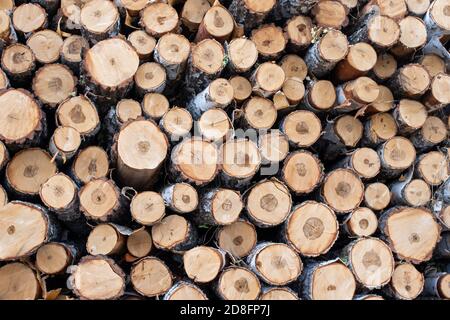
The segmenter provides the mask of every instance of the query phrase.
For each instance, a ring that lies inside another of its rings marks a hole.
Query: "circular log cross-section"
[[[394,74],[397,69],[397,62],[393,56],[389,54],[385,53],[383,53],[378,55],[376,63],[372,70],[372,76],[379,81],[384,81],[388,79]]]
[[[206,12],[200,25],[194,42],[198,42],[204,39],[209,38],[213,38],[223,43],[225,41],[229,39],[234,29],[234,20],[233,18],[227,9],[220,5],[214,5]]]
[[[183,261],[184,269],[188,277],[194,281],[198,283],[207,283],[213,281],[218,275],[224,266],[225,264],[225,254],[219,250],[211,247],[203,246],[198,246],[186,251],[183,255]]]
[[[165,207],[164,200],[160,194],[152,191],[145,191],[136,195],[135,195],[131,201],[130,206],[130,212],[133,219],[137,222],[142,225],[146,225],[150,226],[160,221],[164,217],[165,213]]]
[[[72,97],[61,103],[56,111],[56,116],[58,123],[62,126],[72,127],[78,131],[82,137],[87,138],[93,137],[100,129],[100,120],[96,106],[87,98],[83,95]]]
[[[430,187],[428,183],[421,179],[414,179],[410,181],[402,181],[400,178],[398,181],[392,184],[390,188],[392,193],[392,201],[394,204],[403,205],[414,207],[419,207],[424,206],[428,204],[432,197],[432,192]]]
[[[392,249],[397,255],[399,259],[411,262],[417,264],[429,260],[432,256],[433,251],[438,241],[441,228],[434,218],[430,211],[423,208],[395,207],[385,212],[380,218],[379,227],[387,238]]]
[[[378,85],[375,81],[368,77],[363,76],[351,81],[345,83],[337,87],[337,99],[338,107],[336,107],[336,111],[341,112],[350,112],[372,103],[376,100],[379,94],[379,89]]]
[[[304,97],[303,101],[305,105],[310,111],[317,112],[321,112],[328,111],[335,105],[337,97],[335,88],[332,82],[325,80],[320,80],[318,81],[310,82],[307,87],[307,91]]]
[[[274,129],[269,131],[265,133],[260,134],[258,140],[258,146],[261,154],[262,160],[262,164],[277,164],[282,161],[288,156],[289,150],[289,142],[286,136],[278,130]]]
[[[279,66],[270,62],[266,62],[258,66],[253,75],[251,79],[253,86],[252,91],[257,95],[264,97],[269,97],[271,96],[281,89],[283,85],[286,78],[283,69]]]
[[[364,126],[364,135],[363,144],[374,147],[396,136],[398,130],[396,121],[394,117],[390,113],[382,112],[380,113],[376,113],[367,119]]]
[[[236,38],[231,41],[227,47],[227,51],[229,58],[229,66],[234,72],[239,73],[243,73],[249,71],[253,67],[256,62],[258,58],[258,50],[255,44],[252,40],[244,38]]]
[[[162,300],[208,300],[208,299],[204,292],[199,288],[193,284],[189,282],[183,281],[179,281],[167,291]]]
[[[170,33],[166,34],[159,39],[154,52],[154,60],[161,64],[161,65],[165,67],[167,73],[167,77],[169,81],[179,80],[185,70],[186,64],[189,56],[190,50],[190,42],[183,35]]]
[[[249,80],[246,78],[242,76],[234,76],[228,80],[233,88],[234,94],[234,99],[236,103],[240,104],[246,100],[251,96],[252,92],[252,86]]]
[[[243,202],[240,193],[230,189],[219,188],[207,191],[202,195],[199,206],[199,213],[193,218],[204,223],[210,225],[229,225],[237,221],[243,208]]]
[[[27,46],[19,43],[16,43],[9,46],[3,50],[1,60],[1,65],[3,70],[7,75],[12,82],[18,84],[28,84],[28,81],[32,78],[35,67],[35,58],[34,54],[31,49]]]
[[[156,93],[149,93],[144,96],[142,102],[142,106],[143,114],[153,120],[158,121],[169,109],[170,105],[167,97],[162,94]]]
[[[396,72],[389,81],[389,85],[394,93],[399,97],[416,98],[422,96],[429,89],[431,81],[429,74],[425,68],[421,65],[413,63],[407,64],[397,70]]]
[[[55,129],[49,143],[49,151],[53,157],[60,162],[64,163],[72,158],[76,153],[81,143],[81,137],[78,131],[71,127],[66,127],[60,126]]]
[[[75,250],[72,246],[62,243],[54,242],[50,242],[40,247],[37,251],[35,264],[37,269],[43,273],[51,275],[57,274],[64,273],[67,267],[72,264],[75,257]]]
[[[13,10],[12,21],[15,30],[22,35],[28,35],[41,29],[45,28],[47,21],[47,14],[43,8],[40,5],[32,3],[24,3]]]
[[[173,283],[172,274],[170,270],[163,261],[155,257],[146,257],[133,264],[130,274],[131,282],[135,290],[142,295],[148,297],[152,297],[162,295],[168,291],[172,286]]]
[[[338,63],[335,70],[335,74],[336,78],[340,81],[346,81],[353,80],[365,74],[371,70],[375,65],[377,61],[377,56],[376,52],[371,45],[361,42],[354,45],[350,46],[349,51],[345,59]]]
[[[153,244],[150,232],[145,229],[138,229],[130,234],[127,239],[126,246],[129,253],[134,257],[141,258],[147,256],[152,251]]]
[[[438,0],[433,2],[429,7],[427,12],[424,18],[427,28],[428,34],[428,38],[438,37],[442,36],[447,35],[450,29],[450,24],[448,20],[448,7],[449,3],[448,0]]]
[[[288,244],[290,245],[303,256],[310,257],[315,257],[328,252],[338,237],[339,229],[339,225],[335,214],[327,205],[313,201],[307,201],[295,207],[284,225],[284,232],[283,236]]]
[[[412,300],[418,297],[422,291],[424,287],[424,278],[423,274],[418,271],[412,264],[408,263],[401,263],[396,266],[392,275],[391,281],[387,290],[388,294],[398,299],[405,300]]]
[[[149,35],[143,30],[135,30],[129,34],[127,40],[130,42],[142,61],[149,61],[152,56],[157,43],[155,38]]]
[[[164,250],[173,251],[175,252],[188,250],[194,247],[197,242],[197,233],[192,224],[188,220],[181,216],[177,215],[168,215],[158,223],[152,226],[151,234],[155,247]]]
[[[286,79],[291,78],[299,78],[297,79],[304,81],[307,75],[308,69],[303,59],[299,56],[294,54],[288,54],[283,57],[280,62],[281,67],[285,73]]]
[[[84,184],[92,180],[101,178],[106,177],[109,171],[109,159],[107,154],[102,148],[95,146],[91,146],[87,148],[80,151],[76,157],[72,165],[71,171],[73,177],[78,184]]]
[[[197,191],[194,187],[187,183],[176,183],[165,187],[161,190],[161,194],[165,204],[169,208],[173,211],[177,213],[183,214],[191,212],[197,209],[199,202],[199,197]]]
[[[447,128],[445,124],[439,117],[433,116],[428,116],[423,125],[420,129],[411,135],[410,139],[414,146],[418,151],[425,151],[437,144],[443,142],[447,137]]]
[[[427,38],[427,32],[426,27],[424,23],[420,18],[411,16],[407,16],[399,22],[400,30],[400,37],[398,43],[389,51],[398,57],[403,57],[411,54],[418,50],[426,44]]]
[[[337,167],[344,168],[350,168],[354,170],[362,179],[371,179],[377,176],[380,171],[381,165],[377,152],[370,148],[358,148],[353,152],[342,160],[343,161],[338,162]]]
[[[272,227],[283,223],[286,219],[291,210],[292,204],[292,199],[288,189],[283,183],[275,179],[268,180],[264,180],[254,185],[249,192],[246,202],[246,207],[248,216],[255,225],[259,227]]]
[[[402,135],[406,135],[411,133],[417,130],[423,126],[428,116],[427,111],[424,105],[417,101],[407,99],[403,99],[399,101],[397,108],[393,112],[395,119],[397,124],[398,130]]]
[[[140,104],[136,101],[132,99],[122,99],[117,103],[115,112],[115,116],[119,126],[131,120],[135,120],[142,116],[142,110]]]
[[[345,115],[339,117],[332,122],[327,124],[327,125],[323,139],[330,142],[335,144],[334,148],[330,147],[331,150],[335,149],[338,154],[342,153],[346,153],[347,148],[351,148],[355,147],[362,138],[364,129],[362,124],[360,120],[353,116],[349,115]],[[327,158],[332,158],[333,154],[324,156]]]
[[[220,143],[228,140],[231,136],[233,132],[231,121],[227,114],[223,109],[219,108],[214,108],[208,110],[203,113],[197,122],[197,128],[202,137],[206,140],[212,142]]]
[[[43,30],[32,34],[28,40],[27,39],[27,44],[33,52],[37,61],[42,64],[55,63],[59,59],[61,50],[63,44],[63,40],[61,36],[57,33],[51,30]]]
[[[166,77],[167,79],[166,70],[160,64],[153,62],[148,62],[139,66],[136,73],[134,77],[135,85],[135,90],[139,96],[143,96],[147,93],[153,92],[158,93],[162,93],[166,86]]]
[[[74,73],[78,74],[80,70],[79,70],[82,59],[82,54],[83,50],[87,50],[89,47],[87,40],[80,36],[76,35],[71,35],[65,39],[61,48],[60,57],[61,55],[61,62],[71,68]]]
[[[351,43],[367,42],[377,49],[384,51],[392,46],[397,43],[400,36],[400,27],[398,23],[394,20],[387,16],[381,15],[372,15],[368,14],[368,19],[362,19],[363,24],[356,32],[349,37]]]
[[[100,41],[116,35],[119,33],[120,23],[118,10],[114,2],[103,0],[91,0],[84,4],[81,8],[80,16],[81,32],[84,37],[94,44]]]
[[[222,272],[219,278],[216,290],[220,298],[224,300],[257,300],[261,291],[261,283],[255,274],[247,269],[242,267],[229,267]]]
[[[425,182],[431,186],[438,186],[445,181],[449,176],[450,172],[449,165],[448,156],[441,152],[437,151],[431,151],[431,152],[424,154],[420,156],[416,159],[415,172],[418,177],[423,179]]]
[[[69,177],[62,173],[58,173],[49,178],[46,182],[41,185],[39,192],[41,200],[52,212],[55,212],[60,220],[74,220],[70,217],[79,216],[78,209],[78,201],[77,188],[74,182]]]
[[[6,167],[6,182],[8,187],[19,196],[26,197],[34,196],[38,195],[41,185],[57,172],[56,164],[51,161],[51,156],[44,150],[36,148],[31,148],[29,149],[24,149],[15,154]]]
[[[443,272],[433,272],[429,275],[426,275],[425,282],[424,291],[426,295],[436,297],[443,299],[450,299],[450,289],[449,291],[450,283],[450,274]]]
[[[126,239],[117,226],[113,224],[99,224],[93,228],[87,238],[86,247],[87,252],[92,255],[113,255],[118,254],[122,252],[124,248]]]
[[[199,26],[202,21],[205,14],[210,9],[211,5],[209,1],[199,0],[186,0],[183,5],[181,13],[181,18],[183,25],[187,27],[190,32],[194,32],[198,30]]]
[[[86,300],[113,300],[118,298],[124,294],[125,286],[125,275],[121,268],[111,259],[103,256],[85,256],[80,261],[72,270],[67,282],[68,287],[79,297]]]
[[[147,33],[156,38],[159,38],[165,34],[170,32],[177,33],[179,26],[179,19],[177,11],[170,5],[166,3],[151,3],[140,12],[141,18],[140,23]]]
[[[341,1],[332,1],[326,0],[324,1],[319,1],[315,7],[311,11],[311,13],[314,17],[315,22],[318,27],[331,28],[335,29],[339,29],[348,23],[347,13],[348,11],[345,6]]]
[[[412,143],[407,139],[403,137],[396,136],[388,140],[379,147],[377,151],[381,161],[382,167],[382,174],[387,177],[397,176],[412,165],[414,161],[416,156],[416,152],[414,147]]]
[[[289,43],[288,44],[288,48],[292,48],[297,52],[308,47],[312,41],[312,31],[313,25],[310,17],[298,15],[287,21],[284,30],[287,35]]]
[[[362,237],[366,237],[370,236],[376,232],[378,225],[378,218],[372,210],[364,207],[361,207],[356,209],[349,214],[344,221],[343,226],[344,231],[351,236]]]
[[[427,54],[424,54],[418,61],[429,73],[432,78],[438,74],[441,73],[445,73],[446,68],[444,60],[439,56],[435,54],[431,53]]]
[[[259,54],[259,57],[265,60],[276,60],[284,52],[287,42],[286,36],[281,28],[273,24],[262,26],[252,31],[251,39],[255,44]]]
[[[220,228],[217,234],[217,238],[218,246],[223,250],[230,254],[234,257],[239,259],[244,257],[248,255],[255,246],[257,242],[257,235],[254,224],[244,220],[239,220],[229,225]]]
[[[450,93],[449,95],[450,87],[450,76],[445,73],[440,73],[433,77],[431,82],[430,89],[429,93],[423,99],[424,103],[428,108],[431,111],[437,110],[443,108],[450,103]]]
[[[389,205],[391,198],[391,194],[389,188],[384,184],[379,182],[375,182],[366,186],[364,194],[364,201],[367,207],[375,211],[379,211],[385,209]]]
[[[152,121],[144,120],[135,120],[122,126],[117,138],[116,144],[114,148],[117,154],[117,171],[119,179],[123,185],[129,186],[138,189],[144,189],[154,183],[160,168],[168,153],[168,143],[167,138],[157,126]]]
[[[297,293],[296,293],[288,287],[271,287],[267,288],[263,288],[262,291],[261,295],[259,299],[262,300],[299,300]]]
[[[18,262],[3,265],[0,269],[0,300],[33,300],[38,299],[41,293],[41,287],[38,279],[33,269],[24,263]]]
[[[243,127],[246,127],[261,131],[270,129],[275,123],[277,118],[277,112],[276,108],[271,100],[258,96],[254,96],[249,99],[245,103],[243,111]]]
[[[332,171],[325,177],[322,188],[322,192],[321,194],[326,203],[338,214],[349,212],[355,209],[362,202],[364,194],[364,186],[358,176],[351,169],[337,169]]]
[[[282,121],[280,125],[280,129],[287,137],[291,145],[298,147],[309,147],[313,145],[320,138],[322,130],[322,125],[320,119],[313,112],[304,110],[298,110],[288,114]]]

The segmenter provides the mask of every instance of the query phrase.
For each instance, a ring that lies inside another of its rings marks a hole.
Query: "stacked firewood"
[[[0,299],[223,299],[227,300],[278,299],[450,299],[450,144],[448,139],[450,102],[450,56],[446,46],[450,36],[450,0],[163,0],[62,0],[0,1],[0,173]]]

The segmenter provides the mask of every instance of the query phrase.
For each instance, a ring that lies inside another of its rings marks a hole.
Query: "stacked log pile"
[[[9,1],[0,2],[0,299],[223,299],[227,300],[368,299],[450,299],[450,145],[449,141],[450,111],[450,0],[185,0],[173,1],[125,0]]]

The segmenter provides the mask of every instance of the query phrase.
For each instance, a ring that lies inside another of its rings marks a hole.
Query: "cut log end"
[[[46,182],[42,184],[39,191],[40,197],[43,202],[46,206],[52,210],[56,211],[63,210],[70,207],[72,203],[76,202],[77,196],[77,189],[73,181],[69,177],[62,173],[58,173],[58,174],[51,176]]]
[[[141,12],[141,19],[140,23],[145,29],[147,33],[158,38],[167,33],[172,32],[176,32],[179,26],[179,19],[177,11],[170,5],[165,3],[152,3],[145,8]]]
[[[130,210],[132,218],[142,225],[152,225],[160,221],[164,217],[165,213],[165,207],[164,200],[160,194],[155,192],[149,191],[145,191],[134,196],[131,202],[130,206]]]
[[[282,171],[282,178],[289,188],[297,194],[305,194],[314,190],[322,182],[323,176],[323,167],[319,159],[314,155],[306,151],[298,151],[288,155],[284,163]]]
[[[86,247],[87,252],[92,255],[114,255],[119,253],[123,250],[125,242],[124,236],[120,232],[116,226],[112,224],[100,224],[94,227],[87,238]]]
[[[389,205],[391,198],[391,194],[389,189],[386,185],[382,183],[376,182],[366,186],[364,194],[364,201],[367,207],[373,210],[378,211],[385,209]]]
[[[57,242],[53,242],[44,245],[39,248],[36,254],[36,260],[35,264],[38,270],[45,274],[51,274],[49,275],[57,274],[65,272],[66,268],[72,263],[73,258],[72,254],[66,245]]]
[[[412,300],[416,298],[422,291],[424,286],[424,278],[423,274],[418,271],[412,264],[406,263],[401,263],[395,267],[391,280],[390,287],[394,295],[399,298],[405,300]]]
[[[218,242],[219,247],[233,256],[237,258],[241,258],[247,256],[256,244],[257,240],[257,234],[254,225],[244,220],[240,220],[229,225],[221,227],[218,232],[217,236]]]
[[[366,237],[370,236],[375,233],[378,227],[378,219],[374,212],[370,208],[361,207],[354,210],[346,219],[344,223],[345,228],[348,233],[355,236],[362,237]]]
[[[119,191],[115,184],[112,180],[108,180],[104,178],[91,180],[82,187],[79,192],[80,205],[80,209],[86,217],[95,221],[108,221],[115,218],[116,211],[120,206],[119,196],[120,197]]]
[[[151,252],[153,245],[152,239],[151,237],[151,233],[145,229],[138,229],[129,235],[127,239],[126,246],[129,253],[133,256],[137,258],[141,258],[147,256]]]
[[[33,300],[39,298],[41,291],[40,285],[34,270],[25,264],[18,262],[3,265],[0,269],[0,299],[5,300]]]
[[[194,281],[198,283],[207,283],[215,279],[225,264],[224,256],[220,250],[209,247],[203,246],[199,246],[191,249],[187,251],[183,254],[183,263],[185,271],[188,277]]]
[[[130,273],[131,282],[136,291],[147,297],[152,297],[162,295],[168,291],[171,287],[173,282],[172,278],[172,274],[170,270],[163,261],[155,257],[145,257],[137,262],[132,266],[131,275]]]
[[[75,179],[79,181],[83,184],[87,183],[92,180],[106,177],[109,171],[109,161],[107,153],[103,149],[99,147],[93,146],[88,147],[88,148],[81,150],[75,159],[72,165],[72,173]]]
[[[248,270],[244,268],[240,267],[229,267],[222,272],[219,278],[218,282],[217,291],[220,297],[225,300],[255,300],[259,297],[261,290],[261,285],[258,279],[255,274]]]

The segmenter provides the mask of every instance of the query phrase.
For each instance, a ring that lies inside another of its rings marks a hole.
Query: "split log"
[[[164,200],[165,205],[171,210],[177,213],[183,214],[192,212],[192,211],[196,210],[199,204],[199,196],[196,189],[187,183],[175,183],[177,184],[172,184],[165,187],[161,190],[161,195]]]
[[[162,36],[158,41],[154,50],[153,58],[166,69],[167,77],[169,82],[180,80],[186,68],[187,61],[190,53],[190,43],[183,35],[170,33]]]
[[[152,249],[153,245],[151,234],[146,228],[141,228],[133,231],[127,238],[127,242],[126,245],[128,252],[134,257],[138,258],[142,258],[149,255]]]
[[[111,259],[104,256],[99,255],[97,256],[86,256],[81,259],[77,265],[70,268],[69,271],[71,274],[67,280],[67,287],[73,291],[77,296],[84,300],[112,300],[117,299],[124,294],[125,286],[125,275],[122,269]]]
[[[431,186],[438,186],[447,180],[449,176],[449,163],[448,156],[442,152],[436,151],[432,151],[422,155],[417,158],[414,166],[415,170],[415,176],[422,179]]]
[[[256,95],[267,98],[273,95],[280,90],[284,83],[286,78],[283,69],[279,66],[275,64],[270,62],[266,62],[258,66],[251,77],[251,81],[253,86],[252,90]]]
[[[256,44],[252,40],[245,38],[235,38],[226,46],[228,58],[229,58],[228,66],[233,72],[238,73],[244,73],[250,70],[255,64],[258,58],[258,50]]]
[[[184,269],[188,277],[195,282],[203,284],[213,281],[221,271],[225,265],[225,253],[221,250],[205,246],[198,246],[186,251],[183,255],[183,263]]]
[[[79,252],[77,248],[73,245],[68,243],[60,242],[51,242],[41,246],[37,251],[36,256],[35,267],[41,272],[48,275],[55,275],[64,273],[68,266],[72,265],[75,261],[78,256]]]
[[[378,85],[375,81],[370,78],[366,77],[360,77],[352,81],[347,82],[337,87],[337,104],[339,105],[334,108],[334,111],[340,113],[352,112],[374,102],[377,98],[379,94],[379,89]]]
[[[335,260],[320,262],[315,262],[307,264],[302,275],[302,287],[301,292],[304,298],[310,300],[351,300],[355,294],[356,288],[356,283],[355,278],[349,268],[340,262]]]
[[[373,235],[377,231],[378,223],[378,219],[374,212],[370,208],[360,207],[351,212],[345,219],[342,225],[342,228],[345,233],[352,237],[368,237]]]
[[[379,112],[381,113],[376,113],[367,119],[364,125],[364,136],[361,144],[372,147],[375,147],[388,140],[396,136],[398,131],[397,124],[394,117],[390,113],[384,112]]]
[[[140,13],[141,18],[140,21],[140,25],[144,28],[147,33],[156,38],[159,38],[165,34],[172,32],[174,33],[178,33],[179,25],[179,19],[177,11],[170,5],[165,3],[149,3]]]
[[[430,187],[424,180],[420,179],[410,179],[406,178],[405,180],[400,179],[392,184],[390,188],[392,196],[392,203],[394,204],[407,206],[414,207],[420,207],[425,206],[431,201],[432,193]]]
[[[71,127],[65,127],[61,126],[56,128],[53,134],[50,139],[49,146],[48,148],[50,153],[58,162],[63,164],[72,158],[76,154],[81,143],[81,138],[79,132],[75,129]]]
[[[43,64],[54,63],[58,61],[60,56],[61,49],[63,44],[63,40],[61,36],[57,33],[51,30],[42,30],[32,34],[27,40],[27,44],[33,52],[38,63]]]
[[[258,145],[261,155],[263,165],[277,166],[281,162],[288,156],[289,152],[289,142],[286,136],[280,131],[276,129],[272,129],[265,133],[259,135],[258,141]]]
[[[341,2],[337,1],[332,1],[326,0],[324,1],[319,1],[316,6],[312,8],[311,13],[317,26],[320,27],[327,28],[340,29],[348,24],[347,11],[345,6]]]
[[[235,26],[234,20],[232,16],[228,10],[220,4],[214,4],[205,14],[200,24],[194,41],[199,42],[205,39],[209,38],[213,38],[222,43],[228,40],[232,34]]]
[[[419,63],[426,68],[425,69],[429,72],[431,78],[434,78],[434,76],[440,73],[445,73],[446,69],[446,66],[444,61],[442,58],[435,54],[431,53],[432,54],[425,54],[421,56],[418,60],[418,64]]]
[[[284,133],[293,147],[309,147],[316,143],[320,137],[322,132],[322,127],[320,119],[312,112],[303,110],[297,110],[287,115],[282,121],[280,125],[280,131]]]
[[[432,78],[430,86],[430,90],[423,99],[424,103],[429,111],[433,111],[441,109],[450,104],[450,96],[448,88],[450,88],[450,76],[445,73],[440,73]]]
[[[419,296],[423,289],[424,285],[424,278],[423,274],[418,271],[415,266],[409,263],[400,263],[395,267],[390,284],[386,288],[385,292],[391,297],[402,300],[411,300],[415,299]]]
[[[261,280],[270,285],[279,286],[285,285],[293,282],[299,277],[303,269],[303,264],[298,254],[291,248],[285,244],[268,242],[261,242],[255,247],[247,258],[247,262],[253,272],[261,278]]]
[[[364,16],[355,26],[355,31],[349,38],[349,42],[353,44],[361,42],[366,42],[379,51],[386,51],[397,43],[400,37],[400,25],[395,21],[387,16],[369,13]]]
[[[397,62],[395,59],[392,55],[385,53],[381,53],[383,54],[378,54],[377,61],[370,74],[377,82],[381,82],[385,81],[393,76],[397,69]]]
[[[206,140],[212,142],[219,143],[229,140],[233,135],[233,127],[230,119],[225,111],[220,108],[213,108],[204,112],[196,123],[196,126],[194,130],[198,130],[199,134]]]
[[[418,64],[407,64],[397,70],[395,74],[391,78],[389,81],[389,86],[397,97],[416,98],[422,96],[429,89],[431,81],[430,77],[428,73],[424,67]]]
[[[246,268],[234,266],[227,268],[221,273],[217,282],[216,291],[219,298],[223,300],[257,300],[261,292],[261,284],[257,276]]]
[[[424,294],[428,296],[437,297],[443,299],[450,299],[449,285],[450,281],[450,274],[443,272],[433,272],[426,275],[425,277]]]
[[[88,2],[81,7],[80,16],[81,32],[84,38],[88,40],[91,44],[95,44],[101,41],[118,35],[120,28],[120,16],[117,8],[112,1],[102,0],[93,0]]]
[[[92,180],[106,177],[109,171],[109,161],[107,153],[101,148],[97,146],[91,146],[80,151],[75,158],[71,167],[71,175],[74,180],[78,185],[82,185]]]
[[[150,226],[155,224],[159,222],[165,215],[165,205],[164,200],[160,194],[152,191],[145,191],[135,195],[132,199],[130,205],[130,211],[132,219],[142,225]]]
[[[427,111],[424,105],[417,101],[406,99],[401,99],[396,108],[393,112],[393,115],[397,123],[398,131],[401,135],[407,135],[421,128],[424,124],[428,116]]]
[[[155,48],[157,43],[156,39],[149,35],[143,30],[135,30],[128,35],[127,39],[131,44],[136,51],[141,61],[146,62],[150,60],[154,53]],[[162,62],[157,61],[160,63]]]
[[[219,228],[216,236],[219,247],[223,250],[228,253],[233,257],[239,259],[244,257],[248,255],[253,249],[256,245],[257,241],[257,234],[254,225],[246,220],[241,219],[231,224]]]
[[[366,106],[365,113],[369,114],[373,114],[387,112],[394,108],[394,97],[392,91],[387,87],[382,85],[378,85],[379,92],[378,96],[376,100],[370,104]]]
[[[6,264],[0,267],[0,300],[34,300],[39,298],[41,294],[41,287],[35,271],[31,267],[24,263],[20,262],[15,262]]]
[[[24,3],[14,9],[12,16],[13,27],[20,37],[26,38],[33,33],[39,30],[44,29],[47,25],[47,14],[45,10],[39,4],[29,3]]]
[[[86,245],[86,249],[89,254],[94,255],[117,255],[123,253],[125,246],[127,236],[131,234],[131,230],[125,227],[110,223],[106,223],[104,224],[100,224],[94,227],[87,238]]]
[[[296,250],[301,255],[307,257],[315,257],[327,253],[334,244],[338,237],[339,231],[339,225],[335,214],[330,207],[322,203],[308,200],[300,204],[294,208],[285,223],[282,235],[285,242]]]
[[[143,189],[153,184],[164,161],[168,152],[168,143],[167,138],[155,124],[151,121],[141,119],[129,122],[123,126],[117,136],[113,149],[117,156],[117,171],[118,177],[123,185],[130,186],[136,189]]]
[[[382,214],[379,221],[379,228],[386,237],[391,248],[397,255],[399,259],[416,264],[427,261],[431,258],[434,249],[440,237],[440,227],[429,210],[423,208],[393,207]]]
[[[262,23],[271,11],[275,6],[276,2],[275,0],[233,0],[229,6],[229,10],[232,15],[237,23],[243,25],[247,32],[248,31],[262,24]]]
[[[263,60],[275,60],[279,58],[284,51],[286,47],[287,43],[287,38],[283,31],[283,29],[274,25],[273,23],[268,25],[264,25],[252,31],[251,39],[255,44],[259,54],[259,57]]]
[[[163,298],[163,300],[208,300],[208,298],[205,294],[200,288],[189,282],[183,281],[179,281],[173,285],[166,293]]]
[[[425,25],[422,19],[415,17],[411,16],[407,16],[399,22],[400,30],[400,37],[398,43],[389,51],[397,57],[403,58],[412,54],[418,50],[426,44],[427,38],[427,30]]]
[[[196,246],[198,241],[198,236],[197,231],[191,222],[190,222],[183,217],[178,215],[169,215],[164,218],[158,223],[152,226],[151,234],[155,247],[162,250],[176,252],[180,252],[188,250]]]
[[[379,182],[369,184],[365,187],[364,198],[364,202],[367,207],[375,211],[384,210],[389,204],[391,200],[391,195],[390,190],[384,183]]]
[[[412,165],[415,159],[416,155],[416,151],[412,143],[408,139],[398,136],[394,136],[396,137],[391,138],[378,147],[377,152],[380,158],[382,168],[381,173],[384,177],[388,177],[392,178],[400,175],[404,171]]]
[[[339,161],[333,166],[336,168],[349,168],[353,170],[358,174],[361,179],[370,180],[377,176],[380,171],[381,166],[380,159],[377,153],[373,149],[369,148],[358,148],[349,154],[345,156],[346,157]]]
[[[353,80],[366,74],[374,67],[377,61],[377,56],[376,52],[370,44],[364,43],[357,43],[354,45],[350,45],[348,53],[344,60],[340,61],[337,65],[334,71],[334,76],[340,81],[348,81]]]
[[[259,300],[299,300],[298,294],[288,287],[265,287],[267,288],[263,288]]]
[[[195,214],[194,218],[199,224],[214,225],[214,226],[221,225],[230,225],[236,222],[238,219],[244,206],[240,193],[231,189],[219,188],[215,189],[211,189],[204,192],[201,196],[199,206],[199,212]]]
[[[273,102],[269,99],[257,96],[253,96],[244,103],[244,107],[242,111],[242,117],[239,119],[240,121],[241,128],[246,129],[252,129],[258,132],[261,131],[268,130],[275,124],[277,117],[277,110]]]
[[[417,151],[420,152],[426,151],[430,149],[434,146],[444,141],[447,137],[447,129],[445,123],[439,118],[435,116],[428,116],[421,128],[411,135],[410,139]]]
[[[210,9],[211,5],[208,1],[200,0],[185,0],[181,13],[181,20],[183,24],[190,32],[194,32],[198,30],[199,26],[202,21],[205,14]]]
[[[287,21],[284,30],[287,36],[288,40],[288,49],[297,52],[305,49],[311,44],[312,40],[312,31],[313,25],[310,17],[304,16],[299,15],[294,17]]]
[[[16,43],[9,46],[3,50],[1,60],[1,67],[13,84],[19,85],[23,85],[29,83],[33,75],[35,67],[35,57],[33,52],[29,47],[19,43]]]
[[[450,26],[448,20],[448,10],[447,12],[448,4],[448,0],[435,0],[428,8],[428,10],[424,17],[424,21],[427,27],[427,33],[428,39],[434,38],[438,38],[450,34]]]
[[[159,121],[160,118],[168,111],[170,106],[168,99],[164,95],[157,93],[150,93],[145,95],[142,101],[142,109],[145,117],[152,119],[155,121]]]
[[[337,97],[335,88],[331,81],[325,80],[319,80],[317,81],[308,81],[307,86],[306,92],[304,95],[303,103],[306,108],[311,111],[317,113],[329,111],[335,105]]]
[[[65,39],[62,45],[60,53],[61,63],[65,64],[71,69],[74,74],[79,75],[80,71],[80,67],[82,59],[82,52],[90,47],[87,40],[80,36],[76,35],[71,35]]]

